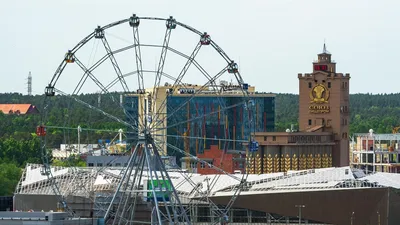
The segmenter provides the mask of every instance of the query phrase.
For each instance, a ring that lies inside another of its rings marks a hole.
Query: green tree
[[[22,173],[22,170],[13,163],[6,163],[2,162],[4,163],[0,163],[0,196],[5,196],[12,195],[19,180]]]
[[[76,155],[72,155],[65,160],[53,160],[52,164],[53,166],[70,167],[84,167],[86,166],[86,162],[80,156]]]

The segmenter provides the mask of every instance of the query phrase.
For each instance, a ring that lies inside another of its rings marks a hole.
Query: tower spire
[[[323,52],[323,54],[329,54],[329,52],[327,50],[325,40],[324,38]]]

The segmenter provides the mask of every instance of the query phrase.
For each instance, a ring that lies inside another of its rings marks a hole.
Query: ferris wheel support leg
[[[159,159],[155,153],[155,149],[156,150],[152,144],[151,143],[153,151],[153,156],[154,156],[156,160],[152,162],[154,162],[154,174],[157,181],[162,181],[163,183],[170,182],[165,179],[164,173],[166,173],[166,171],[164,171],[158,167],[156,165],[161,162],[159,162]],[[162,197],[165,209],[166,209],[167,215],[170,222],[171,224],[173,220],[172,216],[171,218],[170,207],[171,209],[171,210],[174,214],[175,217],[173,218],[177,219],[176,211],[173,206],[173,204],[168,204],[168,202],[163,193]],[[160,182],[158,182],[158,187],[161,191],[163,187],[162,187]],[[157,175],[157,171],[159,171],[162,179],[159,179],[159,176]],[[172,201],[171,197],[168,201]],[[168,194],[168,189],[167,192]],[[162,165],[162,162],[161,163]]]
[[[124,181],[126,176],[129,172],[128,170],[130,170],[131,173],[132,166],[131,165],[133,162],[133,160],[135,157],[136,156],[139,143],[135,146],[134,152],[131,156],[128,163],[128,166],[124,173],[122,178],[118,185],[117,189],[106,212],[104,216],[105,221],[107,219],[109,215],[114,202],[117,196],[118,195]]]
[[[129,170],[128,176],[126,178],[125,183],[122,190],[122,197],[121,194],[117,212],[114,217],[118,219],[118,225],[119,225],[123,224],[123,220],[128,220],[125,216],[126,211],[128,207],[128,202],[129,202],[131,198],[131,194],[135,186],[135,182],[138,169],[138,167],[136,167],[133,180],[131,183],[130,191],[129,189],[129,184],[131,180],[131,178],[130,178],[132,174],[133,168],[138,160],[138,156],[140,157],[139,160],[143,161],[141,156],[138,153],[134,152],[135,156],[132,161],[132,162],[129,166],[128,164],[127,170]],[[140,144],[138,142],[138,149],[140,148]],[[120,210],[122,210],[123,211],[119,214]],[[123,208],[122,206],[121,208],[122,204],[123,202]]]
[[[140,174],[138,178],[136,172],[134,179],[134,184],[137,183],[138,188],[139,187],[141,183],[141,179],[143,175],[143,173],[145,162],[145,158],[143,157],[141,157],[139,163],[138,168],[137,166],[137,171],[140,171]],[[134,224],[133,219],[134,221],[135,216],[135,212],[137,200],[139,193],[140,192],[136,192],[134,196],[133,205],[132,209],[131,207],[131,212],[129,220],[130,222],[131,220],[130,224]],[[135,183],[136,179],[138,179],[138,182],[136,182]]]
[[[161,168],[162,171],[165,172],[165,175],[168,181],[170,182],[173,196],[177,203],[180,209],[180,211],[183,215],[185,221],[184,224],[188,224],[190,225],[191,223],[182,205],[178,195],[174,186],[168,174],[164,164],[161,159],[161,157],[154,142],[154,140],[153,139],[151,144],[153,148],[154,154],[160,164]]]
[[[137,197],[139,192],[135,192],[134,197],[133,207],[129,207],[132,205],[127,204],[131,201],[132,193],[133,192],[139,189],[140,184],[143,173],[145,162],[145,155],[141,154],[140,156],[138,152],[138,154],[137,165],[135,171],[134,176],[132,180],[130,190],[128,191],[128,195],[126,199],[125,200],[124,205],[122,208],[122,212],[120,216],[118,216],[124,219],[128,221],[126,222],[132,224],[134,219],[134,214],[136,209],[136,205]],[[130,210],[131,212],[130,217],[125,217],[125,213]],[[131,181],[130,180],[130,176],[127,178],[129,179],[127,182]],[[138,176],[139,170],[140,172],[140,176]],[[122,202],[121,201],[119,206],[120,207]],[[122,220],[118,223],[121,224]],[[142,142],[137,143],[140,145],[141,143]],[[132,167],[134,166],[133,164]]]
[[[153,179],[152,170],[152,166],[150,160],[150,154],[149,150],[147,146],[147,144],[145,144],[144,149],[146,160],[147,168],[150,179],[151,181],[155,180]],[[160,212],[158,202],[156,193],[154,189],[154,183],[152,182],[150,182],[151,184],[154,201],[155,206],[157,214],[158,222],[159,225],[162,225],[162,221]]]

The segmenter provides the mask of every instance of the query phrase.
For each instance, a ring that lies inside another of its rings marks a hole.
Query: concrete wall
[[[383,225],[391,225],[400,224],[397,219],[398,207],[393,208],[393,212],[389,214],[390,210],[389,188],[367,188],[363,189],[331,190],[316,191],[292,192],[268,194],[262,194],[244,195],[243,193],[237,197],[233,207],[250,209],[270,213],[274,213],[285,216],[296,217],[298,214],[298,209],[294,205],[305,205],[302,211],[302,217],[305,219],[338,225],[347,225],[351,224],[351,220],[353,220],[353,225],[374,225],[378,224]],[[230,196],[222,197],[211,197],[212,201],[217,204],[225,205],[231,200]],[[380,215],[380,224],[378,221],[378,211]],[[392,222],[388,223],[389,219],[397,222]],[[399,205],[398,200],[395,204]],[[394,207],[394,203],[390,206]]]

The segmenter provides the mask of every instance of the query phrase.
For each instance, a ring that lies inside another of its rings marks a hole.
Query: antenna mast
[[[32,76],[30,71],[29,70],[28,80],[28,84],[27,82],[28,86],[28,95],[31,96],[32,94]]]

